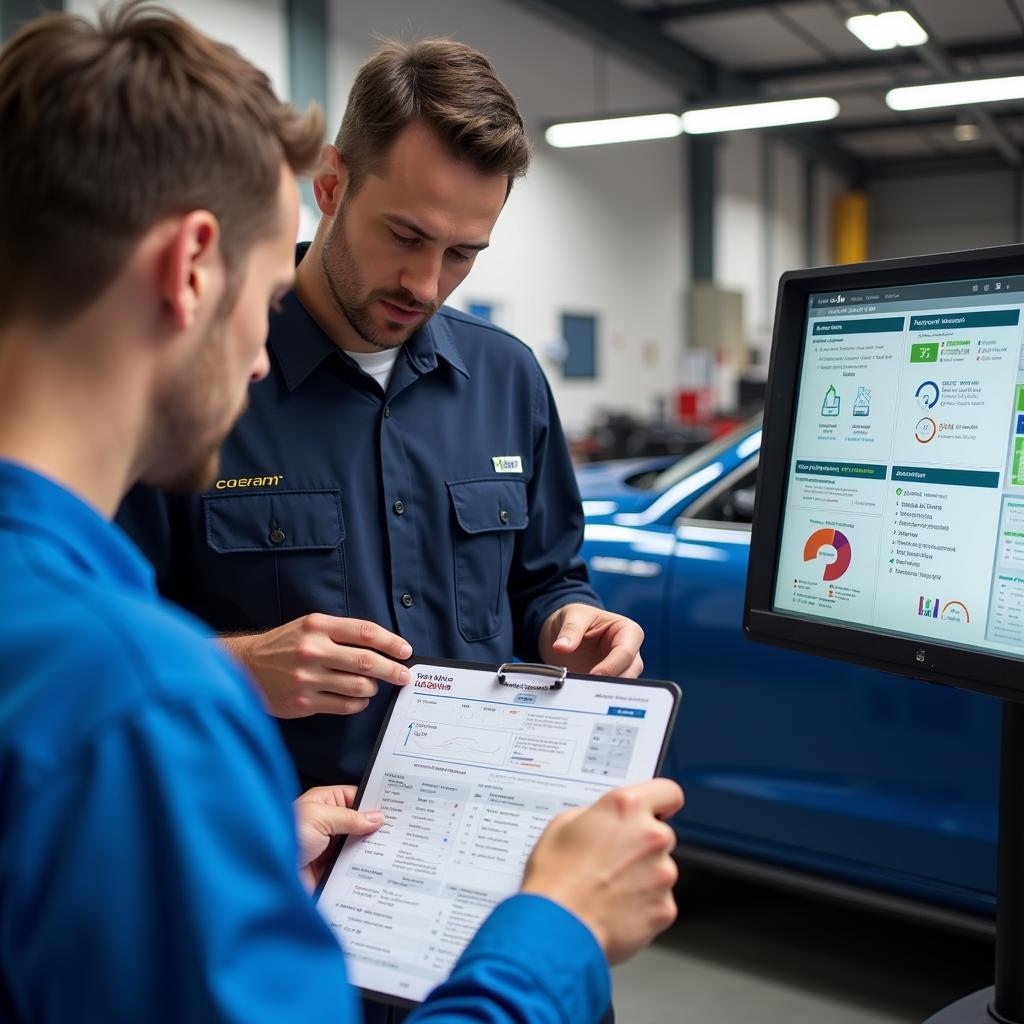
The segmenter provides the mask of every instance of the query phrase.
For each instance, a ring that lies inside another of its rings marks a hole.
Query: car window
[[[714,490],[693,507],[692,511],[687,514],[686,519],[740,525],[751,525],[753,517],[756,489],[757,460],[755,459],[726,482],[722,488]]]
[[[665,491],[707,464],[711,462],[721,454],[734,446],[760,424],[761,417],[757,416],[726,436],[703,447],[674,463],[655,478],[648,489],[660,492]]]

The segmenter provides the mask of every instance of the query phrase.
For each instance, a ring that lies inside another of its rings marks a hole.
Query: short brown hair
[[[523,121],[514,100],[485,56],[467,45],[442,37],[408,44],[389,40],[362,66],[353,85],[335,145],[344,158],[349,174],[349,193],[357,191],[368,173],[380,173],[397,135],[412,122],[421,121],[431,128],[454,158],[468,162],[482,174],[507,174],[509,192],[515,179],[526,173],[530,154]]]
[[[96,27],[83,18],[56,13],[27,24],[0,53],[0,326],[24,315],[53,325],[75,316],[113,281],[140,237],[162,218],[196,209],[210,210],[220,222],[222,254],[229,272],[236,274],[252,244],[273,230],[282,161],[299,174],[313,166],[323,137],[323,116],[314,106],[303,114],[276,99],[267,77],[228,46],[211,40],[179,17],[143,1],[105,8]]]

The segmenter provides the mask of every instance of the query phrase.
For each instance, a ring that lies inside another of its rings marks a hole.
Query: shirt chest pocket
[[[343,542],[346,536],[339,489],[314,490],[203,496],[209,571],[205,576],[218,606],[217,614],[209,616],[212,625],[221,631],[270,628],[314,611],[337,615],[349,613]]]
[[[508,578],[517,535],[528,523],[528,508],[525,481],[488,479],[448,482],[453,518],[454,573],[457,619],[460,632],[467,641],[485,640],[497,635],[509,614]]]

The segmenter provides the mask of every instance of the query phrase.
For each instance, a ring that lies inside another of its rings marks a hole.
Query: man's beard
[[[337,310],[342,314],[361,339],[377,349],[387,351],[401,346],[435,314],[438,307],[437,303],[421,304],[406,290],[378,289],[364,296],[364,283],[346,238],[344,210],[343,206],[329,229],[321,251],[321,267]],[[372,309],[380,299],[395,303],[405,308],[421,310],[423,314],[421,319],[411,324],[401,324],[392,321],[390,330],[382,332],[374,324]]]
[[[248,404],[247,396],[233,416],[226,415],[232,391],[226,377],[229,365],[226,350],[226,319],[233,302],[223,304],[199,347],[196,359],[188,366],[187,371],[165,382],[156,398],[155,429],[158,433],[152,448],[156,455],[143,481],[173,493],[191,493],[203,490],[215,480],[220,466],[220,449],[227,435]]]

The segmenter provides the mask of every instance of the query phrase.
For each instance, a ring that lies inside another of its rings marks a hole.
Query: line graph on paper
[[[506,763],[512,737],[508,733],[469,726],[463,723],[443,723],[414,719],[406,721],[399,735],[396,753],[405,756],[415,756],[491,765],[501,765]]]

